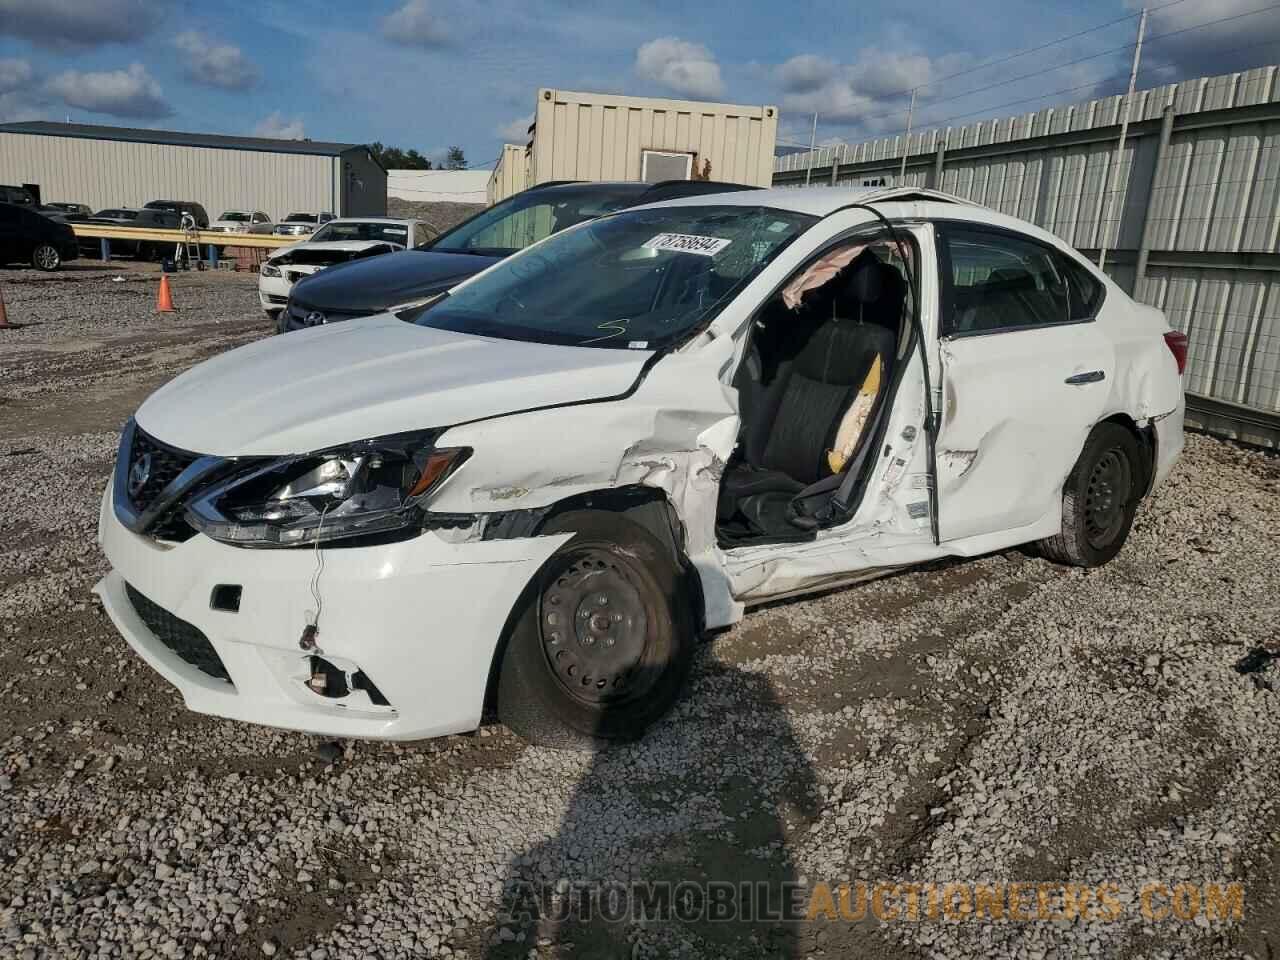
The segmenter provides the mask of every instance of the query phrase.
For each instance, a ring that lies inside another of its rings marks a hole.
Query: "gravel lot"
[[[195,716],[119,639],[89,591],[105,567],[94,541],[98,501],[112,461],[118,425],[150,390],[194,362],[267,333],[250,274],[181,274],[173,282],[178,315],[154,315],[156,275],[149,267],[86,265],[51,276],[0,270],[0,288],[18,330],[0,331],[0,454],[8,494],[0,530],[0,957],[576,957],[819,956],[872,958],[1277,957],[1280,946],[1280,662],[1252,652],[1276,642],[1280,469],[1275,458],[1197,436],[1161,494],[1142,508],[1128,546],[1113,564],[1089,573],[1056,567],[1018,551],[911,572],[847,590],[761,609],[705,645],[691,689],[675,714],[641,742],[593,757],[528,747],[500,727],[422,744],[337,743]],[[784,883],[1045,881],[1117,885],[1120,907],[1114,920],[837,919],[802,922],[500,922],[524,880],[581,883],[680,880]],[[1133,898],[1149,882],[1244,883],[1243,919],[1148,919]]]

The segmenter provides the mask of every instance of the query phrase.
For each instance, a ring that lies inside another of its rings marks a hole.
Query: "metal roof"
[[[230,136],[137,128],[42,121],[0,123],[0,133],[8,133],[53,136],[116,141],[307,155],[338,156],[355,149],[368,149],[363,144]]]

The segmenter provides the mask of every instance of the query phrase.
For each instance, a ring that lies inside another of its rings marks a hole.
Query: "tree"
[[[445,165],[446,169],[453,170],[467,169],[468,163],[465,157],[463,149],[458,146],[450,146],[446,154]]]
[[[367,146],[374,157],[384,169],[408,169],[429,170],[433,168],[431,160],[412,148],[406,151],[394,146],[385,146],[380,142],[373,142]]]

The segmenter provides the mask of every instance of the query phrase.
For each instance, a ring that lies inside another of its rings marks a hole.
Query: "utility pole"
[[[1121,128],[1113,158],[1108,190],[1104,198],[1104,215],[1100,228],[1100,247],[1098,265],[1100,270],[1105,268],[1107,248],[1107,233],[1111,219],[1121,160],[1128,130],[1131,108],[1139,66],[1148,13],[1148,9],[1144,5],[1140,16],[1134,53],[1128,87],[1121,110]],[[1119,238],[1119,230],[1117,226],[1117,241]]]
[[[814,153],[816,146],[816,131],[818,120],[818,114],[815,110],[813,117],[808,162],[806,173],[805,185],[809,187],[814,160]]]
[[[914,109],[918,87],[913,87],[911,91],[911,96],[907,120],[906,133],[901,164],[900,175],[900,185],[905,176],[905,170],[907,161],[907,157],[910,147],[910,139],[912,127]]]

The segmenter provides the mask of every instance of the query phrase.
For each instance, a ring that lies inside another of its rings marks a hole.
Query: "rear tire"
[[[33,249],[31,260],[33,267],[46,272],[54,272],[61,266],[62,258],[58,249],[53,244],[39,244]]]
[[[1106,422],[1097,425],[1089,435],[1079,458],[1064,485],[1062,504],[1062,529],[1059,535],[1039,541],[1039,551],[1047,558],[1060,563],[1082,567],[1096,567],[1106,563],[1119,552],[1127,538],[1142,492],[1141,479],[1144,475],[1143,452],[1133,433],[1118,424]]]
[[[522,596],[508,632],[498,675],[497,704],[499,719],[523,738],[537,744],[583,749],[637,738],[670,709],[678,697],[691,667],[696,635],[691,599],[670,550],[637,524],[615,514],[579,510],[553,518],[540,533],[574,532],[574,536],[549,559]]]

